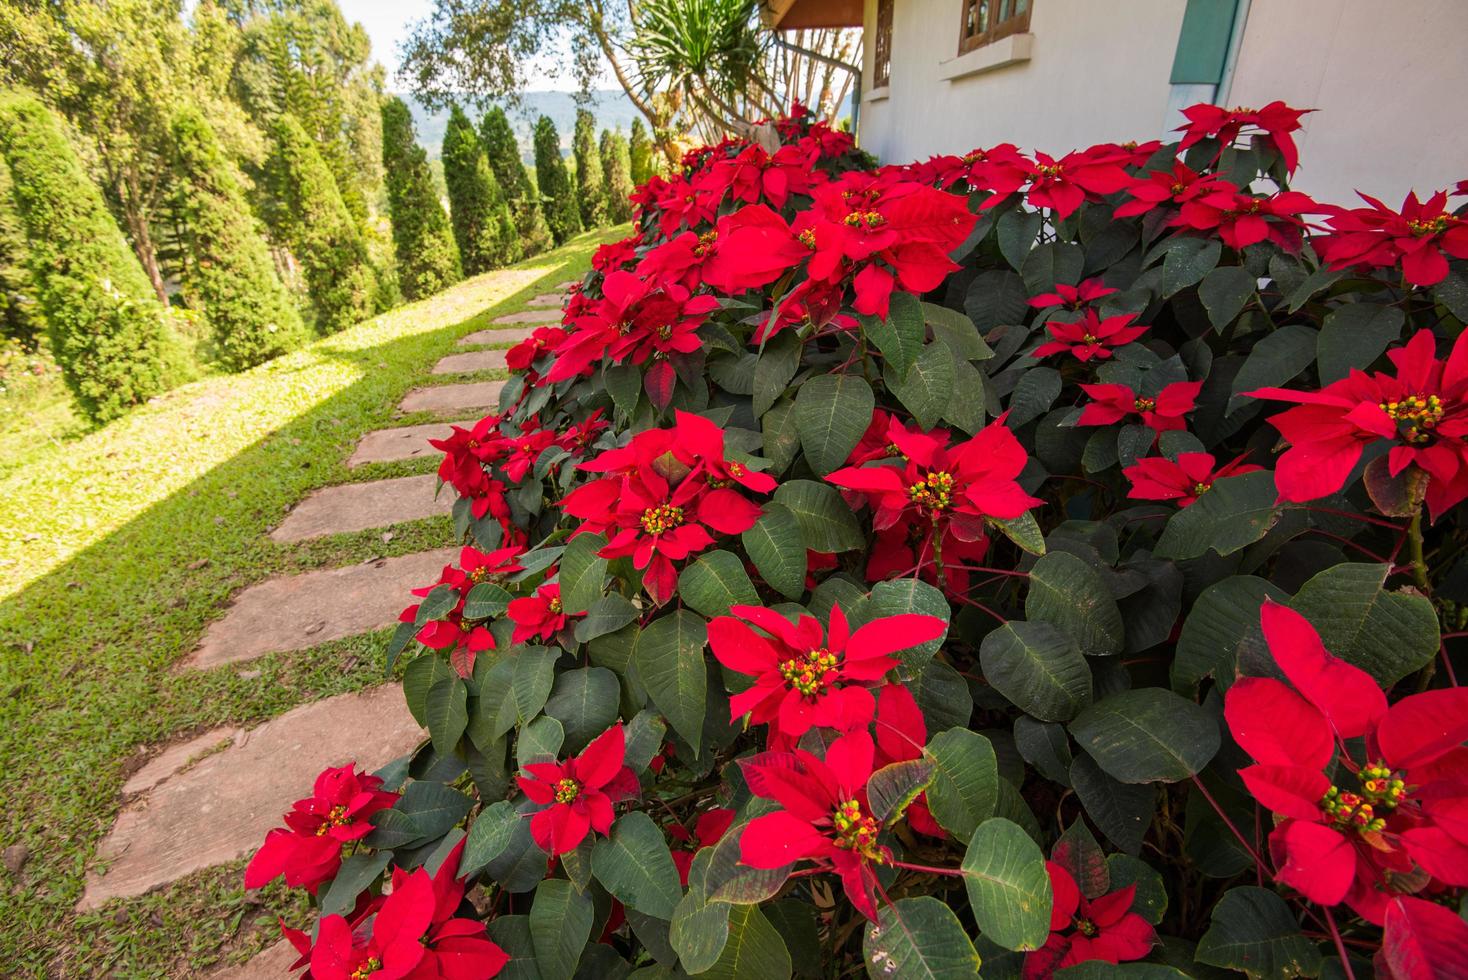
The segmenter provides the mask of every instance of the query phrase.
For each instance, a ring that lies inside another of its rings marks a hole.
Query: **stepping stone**
[[[209,975],[209,980],[279,980],[290,977],[289,968],[300,956],[288,940],[282,939],[256,955],[244,964],[217,971]]]
[[[451,513],[454,495],[450,493],[434,495],[439,486],[436,475],[423,475],[335,486],[315,491],[298,504],[269,536],[275,541],[286,542],[381,527]]]
[[[582,280],[568,280],[556,285],[555,289],[562,291],[567,291],[580,284]]]
[[[410,589],[431,583],[457,554],[459,549],[447,548],[268,580],[245,589],[233,601],[224,617],[210,624],[197,650],[181,665],[187,669],[208,669],[222,664],[250,660],[270,653],[302,649],[389,626],[412,600]]]
[[[374,770],[413,750],[424,735],[406,705],[400,684],[392,684],[345,694],[298,707],[237,736],[225,750],[216,752],[185,771],[165,780],[122,809],[111,832],[98,847],[95,860],[108,866],[105,874],[90,873],[77,911],[93,911],[112,898],[139,896],[193,872],[242,858],[257,848],[294,800],[309,794],[315,776],[325,767],[355,761],[361,769]]]
[[[568,296],[563,292],[553,292],[535,296],[527,302],[527,306],[538,307],[552,307],[559,308],[563,306]]]
[[[404,426],[374,431],[365,434],[347,462],[349,468],[369,463],[395,461],[423,456],[432,457],[440,452],[428,444],[429,439],[441,440],[451,435],[451,425],[447,423],[427,423],[418,425]]]
[[[242,729],[225,727],[214,729],[187,741],[170,747],[151,759],[128,779],[122,788],[123,798],[130,798],[152,789],[160,783],[184,769],[192,762],[214,752],[224,745],[234,743],[243,733]]]
[[[431,373],[436,375],[470,373],[475,373],[494,370],[502,370],[506,368],[506,351],[502,349],[486,349],[444,356],[434,367]]]
[[[457,341],[458,346],[517,344],[529,338],[533,333],[535,328],[525,328],[497,329],[488,329],[474,332],[461,338]]]
[[[496,324],[551,324],[560,323],[563,318],[563,312],[560,308],[550,309],[543,308],[539,309],[530,309],[497,317],[490,322]]]
[[[499,404],[499,396],[505,381],[489,381],[435,386],[415,389],[409,392],[399,406],[402,412],[418,412],[422,411],[449,412],[472,409],[495,410]]]

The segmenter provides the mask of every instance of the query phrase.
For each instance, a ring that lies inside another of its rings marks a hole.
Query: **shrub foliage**
[[[561,152],[560,138],[552,119],[542,115],[537,122],[534,132],[534,157],[539,195],[546,221],[556,244],[561,244],[583,231],[583,227],[575,188]]]
[[[539,200],[522,157],[518,142],[504,110],[496,106],[488,111],[481,122],[480,135],[486,156],[510,205],[524,256],[538,254],[552,247],[553,241]]]
[[[577,198],[582,224],[587,230],[607,224],[607,197],[606,178],[597,139],[594,116],[587,110],[578,108],[573,133],[573,151],[576,170],[576,186]]]
[[[410,112],[401,98],[385,98],[382,106],[383,160],[400,286],[403,294],[409,300],[425,298],[462,278],[459,250],[446,212],[435,189],[425,150],[417,142]]]
[[[446,129],[442,152],[445,182],[448,194],[453,232],[465,275],[473,275],[515,261],[520,257],[519,241],[512,215],[494,171],[490,165],[473,124],[458,106],[453,106]]]

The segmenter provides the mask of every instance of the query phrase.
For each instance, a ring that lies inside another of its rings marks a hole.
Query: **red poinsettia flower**
[[[1081,426],[1110,425],[1135,417],[1156,432],[1183,430],[1186,426],[1184,416],[1195,408],[1195,400],[1202,386],[1202,382],[1178,382],[1167,385],[1155,396],[1142,397],[1128,386],[1118,383],[1096,384],[1081,384],[1081,389],[1094,400],[1085,406],[1076,424]]]
[[[1245,463],[1247,453],[1219,467],[1215,466],[1215,456],[1202,452],[1180,453],[1175,461],[1162,457],[1147,457],[1123,469],[1123,474],[1132,484],[1127,496],[1132,499],[1173,501],[1183,508],[1193,503],[1219,480],[1260,470],[1261,466]]]
[[[534,638],[549,640],[559,631],[566,628],[569,618],[562,608],[560,587],[558,583],[548,583],[539,587],[534,595],[513,599],[508,604],[507,615],[515,624],[511,639],[512,643],[519,644]],[[583,611],[574,615],[585,616]]]
[[[510,371],[519,372],[528,370],[534,361],[564,343],[568,335],[565,329],[555,326],[544,326],[536,329],[529,337],[512,347],[506,353],[506,365]]]
[[[874,765],[877,769],[896,762],[916,760],[922,757],[927,741],[926,722],[909,688],[899,683],[889,683],[880,688],[877,694],[877,707],[874,725],[876,752]],[[922,792],[908,806],[904,814],[908,824],[914,831],[936,838],[946,838],[948,834],[932,815],[927,802],[926,792]]]
[[[740,838],[741,863],[760,870],[780,868],[807,859],[838,874],[853,906],[871,920],[877,921],[874,865],[890,861],[890,851],[877,841],[882,827],[872,815],[866,788],[873,772],[874,746],[870,733],[859,731],[839,737],[828,746],[824,761],[806,751],[770,752],[739,760],[748,785],[755,796],[776,801],[782,809],[753,818],[745,827]]]
[[[1216,233],[1223,243],[1238,251],[1267,239],[1289,252],[1298,251],[1305,222],[1298,215],[1320,210],[1309,196],[1297,191],[1282,191],[1267,197],[1240,192],[1233,184],[1221,179],[1214,179],[1205,187],[1194,187],[1196,192],[1184,203],[1168,224],[1199,231]]]
[[[962,179],[971,191],[992,193],[996,203],[1008,195],[1017,192],[1026,182],[1034,165],[1013,144],[1003,143],[986,150],[976,149],[960,157],[941,157],[929,162],[928,171],[931,179],[941,187],[949,188]]]
[[[1468,925],[1456,911],[1432,901],[1410,896],[1396,896],[1388,903],[1385,914],[1382,946],[1373,963],[1377,977],[1383,980],[1439,980],[1444,977],[1468,977]]]
[[[1068,353],[1081,362],[1112,357],[1112,348],[1122,347],[1140,337],[1148,328],[1144,325],[1132,326],[1137,314],[1123,314],[1102,319],[1093,309],[1085,309],[1080,320],[1067,322],[1053,320],[1047,321],[1046,328],[1052,340],[1037,347],[1032,356],[1041,359],[1055,354]]]
[[[1084,280],[1077,286],[1061,283],[1056,283],[1055,292],[1037,295],[1028,301],[1030,306],[1038,308],[1053,306],[1063,306],[1071,310],[1079,310],[1101,298],[1119,292],[1114,288],[1106,287],[1101,279],[1092,278]]]
[[[702,270],[704,282],[727,294],[736,294],[771,283],[810,257],[812,249],[800,241],[785,219],[765,205],[753,205],[739,210],[720,219],[713,250]]]
[[[1245,132],[1258,132],[1279,151],[1288,171],[1292,174],[1298,165],[1298,150],[1291,134],[1301,128],[1300,119],[1304,114],[1315,111],[1292,108],[1277,100],[1257,110],[1245,108],[1228,109],[1210,104],[1198,104],[1182,110],[1188,124],[1177,128],[1184,133],[1179,148],[1185,150],[1205,138],[1216,137],[1224,148],[1231,145]]]
[[[518,785],[531,801],[546,806],[532,817],[530,830],[537,845],[554,857],[575,849],[591,831],[604,835],[609,832],[613,819],[613,805],[636,794],[639,784],[631,768],[625,765],[625,732],[619,723],[596,738],[577,756],[561,762],[532,763],[523,767],[528,775],[517,777]]]
[[[1045,980],[1063,968],[1087,961],[1098,961],[1116,964],[1138,960],[1147,956],[1157,940],[1154,928],[1145,918],[1131,910],[1136,888],[1130,885],[1093,899],[1086,899],[1069,871],[1053,861],[1046,861],[1046,868],[1050,879],[1053,897],[1049,938],[1041,948],[1026,954],[1022,970],[1023,980]]]
[[[1115,217],[1121,218],[1146,214],[1167,203],[1178,208],[1200,194],[1213,188],[1213,178],[1206,178],[1179,161],[1175,161],[1169,171],[1151,171],[1134,181],[1125,191],[1134,199],[1118,206],[1114,212]]]
[[[681,884],[686,888],[688,884],[688,877],[694,857],[699,850],[717,844],[732,824],[735,814],[734,810],[726,808],[715,808],[700,813],[691,832],[684,824],[674,823],[667,828],[669,835],[686,846],[672,851],[673,860],[678,870]]]
[[[731,721],[749,713],[752,724],[770,724],[773,735],[798,738],[815,726],[845,732],[870,724],[877,704],[868,686],[881,681],[899,662],[892,654],[942,636],[948,625],[937,617],[907,614],[876,619],[850,633],[846,617],[838,605],[831,607],[829,632],[812,616],[802,616],[794,623],[776,611],[757,606],[731,606],[731,615],[716,617],[708,625],[709,644],[716,658],[730,670],[755,677],[754,685],[730,699]]]
[[[1341,489],[1367,445],[1385,439],[1393,444],[1387,459],[1393,477],[1413,465],[1429,476],[1425,502],[1435,517],[1468,496],[1468,335],[1460,334],[1446,362],[1435,357],[1436,340],[1431,330],[1423,329],[1403,347],[1387,352],[1397,374],[1356,371],[1316,392],[1269,388],[1247,392],[1247,396],[1297,403],[1294,407],[1268,419],[1290,446],[1277,460],[1276,484],[1282,499],[1299,503],[1327,496]]]
[[[1327,652],[1315,630],[1303,616],[1282,605],[1267,601],[1260,612],[1264,638],[1287,683],[1264,677],[1243,677],[1231,686],[1225,698],[1225,717],[1236,742],[1256,761],[1239,773],[1253,798],[1281,818],[1269,837],[1276,878],[1324,906],[1346,901],[1362,916],[1379,923],[1397,882],[1412,879],[1420,871],[1452,887],[1468,885],[1468,829],[1459,816],[1468,809],[1468,755],[1461,747],[1468,734],[1468,688],[1450,688],[1411,695],[1391,706],[1371,676]],[[1347,740],[1365,737],[1366,763],[1358,763],[1347,750]],[[1334,759],[1338,770],[1334,781],[1324,773]]]
[[[520,484],[535,465],[543,451],[556,442],[557,436],[553,430],[541,428],[538,418],[533,417],[521,423],[519,436],[508,439],[505,455],[500,465],[506,476],[513,483]]]
[[[1075,212],[1084,201],[1115,193],[1132,184],[1132,179],[1120,163],[1127,157],[1098,147],[1072,152],[1057,160],[1044,153],[1036,153],[1030,176],[1030,184],[1025,200],[1031,207],[1052,209],[1057,217],[1063,219]],[[986,205],[999,200],[997,196],[986,201]]]
[[[521,546],[513,545],[486,554],[468,545],[460,552],[460,567],[445,566],[438,582],[433,585],[412,590],[414,595],[424,598],[441,585],[447,585],[459,593],[457,601],[442,617],[424,623],[415,635],[416,640],[431,649],[439,651],[448,650],[452,664],[461,677],[470,677],[478,654],[495,648],[495,641],[487,620],[471,620],[464,617],[463,612],[468,593],[478,584],[496,580],[508,574],[523,570],[517,558],[524,552]],[[406,607],[399,617],[399,622],[417,622],[420,603]]]
[[[321,884],[335,877],[341,865],[341,852],[344,843],[360,840],[374,829],[369,820],[371,814],[392,807],[399,794],[382,790],[382,780],[377,776],[356,772],[354,763],[324,770],[314,781],[312,796],[295,802],[284,818],[286,826],[269,831],[263,844],[247,865],[244,878],[245,888],[259,888],[282,875],[288,886],[303,888],[314,895]]]
[[[1313,240],[1316,250],[1331,268],[1342,269],[1358,266],[1374,268],[1401,266],[1403,278],[1414,286],[1433,286],[1445,279],[1449,271],[1448,257],[1468,259],[1468,221],[1446,210],[1447,194],[1440,191],[1422,203],[1412,191],[1405,200],[1399,213],[1375,198],[1359,194],[1370,207],[1354,209],[1334,208],[1325,222],[1333,232]]]

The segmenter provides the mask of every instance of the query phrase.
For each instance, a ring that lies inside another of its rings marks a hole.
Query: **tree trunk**
[[[166,305],[168,298],[148,224],[146,215],[138,205],[136,193],[129,180],[118,180],[118,193],[132,247],[154,290],[158,300]]]

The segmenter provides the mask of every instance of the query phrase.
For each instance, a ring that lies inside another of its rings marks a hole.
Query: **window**
[[[892,45],[893,9],[895,0],[877,0],[876,30],[873,61],[873,88],[881,88],[889,85]]]
[[[961,0],[961,20],[958,53],[962,54],[1010,35],[1027,32],[1030,20],[1030,0]]]

